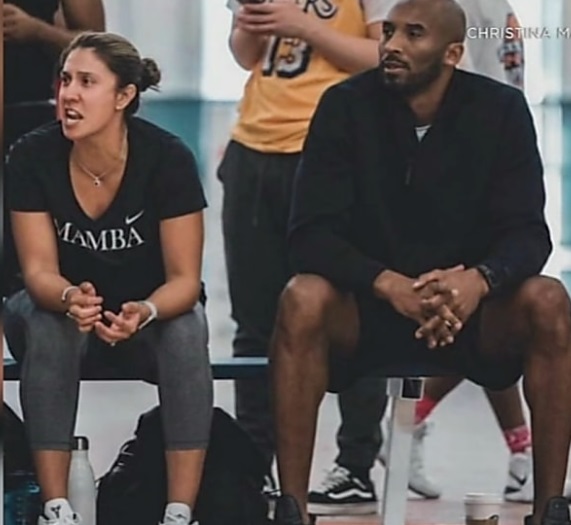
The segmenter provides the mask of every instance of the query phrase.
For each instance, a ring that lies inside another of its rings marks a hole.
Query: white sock
[[[44,505],[44,513],[45,517],[49,519],[53,519],[62,518],[68,516],[73,516],[74,513],[67,499],[63,498],[58,498],[47,501]]]
[[[165,514],[164,519],[165,523],[168,523],[168,519],[169,515],[171,518],[184,517],[189,524],[192,518],[192,513],[191,509],[188,504],[180,503],[168,503],[165,510]]]

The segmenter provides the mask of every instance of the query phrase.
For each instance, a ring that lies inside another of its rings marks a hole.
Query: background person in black
[[[297,274],[283,292],[271,349],[279,475],[283,494],[275,511],[279,525],[300,525],[308,521],[305,507],[318,407],[327,389],[338,390],[381,365],[412,361],[437,363],[492,389],[507,388],[523,375],[526,397],[531,411],[534,442],[535,493],[533,513],[525,523],[570,525],[569,508],[562,494],[571,437],[571,303],[560,281],[538,275],[553,247],[544,216],[545,193],[542,168],[532,118],[521,91],[455,68],[462,55],[466,24],[464,13],[453,0],[406,0],[393,7],[383,25],[380,67],[332,87],[322,98],[312,122],[296,178],[290,227],[290,252]]]
[[[5,78],[5,150],[22,134],[55,118],[54,105],[49,102],[54,96],[54,74],[59,52],[66,47],[78,32],[88,30],[101,31],[105,29],[104,7],[101,0],[14,0],[3,3],[3,34],[5,42],[4,56]],[[66,27],[58,26],[53,22],[59,7]]]
[[[12,0],[2,5],[4,49],[4,117],[2,121],[4,126],[3,147],[3,157],[5,157],[11,145],[25,133],[55,119],[54,88],[54,75],[59,54],[79,32],[88,30],[105,31],[105,18],[102,0]],[[10,256],[13,252],[11,235],[6,235],[7,252],[2,275],[2,297],[13,291],[18,285],[16,277],[18,270],[17,262]],[[5,223],[9,229],[9,216],[5,214]],[[56,15],[59,15],[60,23],[55,23]]]
[[[61,56],[59,100],[63,119],[29,133],[15,145],[8,160],[9,205],[26,289],[7,299],[5,317],[6,336],[16,359],[23,361],[21,399],[45,506],[39,525],[66,525],[77,522],[67,500],[67,476],[77,403],[82,356],[90,366],[124,367],[157,381],[162,405],[168,476],[168,502],[163,523],[171,525],[188,525],[198,489],[210,427],[212,404],[212,382],[207,349],[207,330],[201,281],[204,197],[193,155],[178,138],[149,123],[132,116],[139,106],[139,92],[156,85],[161,77],[154,60],[141,59],[136,49],[122,37],[104,33],[88,33],[78,36]]]

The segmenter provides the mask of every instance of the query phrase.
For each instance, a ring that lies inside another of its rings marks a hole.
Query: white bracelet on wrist
[[[150,315],[138,326],[138,330],[141,330],[149,324],[158,317],[158,311],[156,305],[150,301],[146,300],[138,301],[139,304],[144,305],[149,309]]]
[[[62,303],[66,303],[69,293],[75,290],[80,290],[79,286],[71,285],[65,288],[62,292],[61,297],[61,301]]]

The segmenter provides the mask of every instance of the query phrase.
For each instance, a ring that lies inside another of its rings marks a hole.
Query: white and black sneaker
[[[534,485],[533,466],[532,451],[530,447],[524,452],[511,454],[509,463],[508,478],[504,492],[504,499],[509,502],[518,503],[529,504],[533,503],[534,493]],[[571,501],[571,480],[566,480],[564,490],[563,497]]]
[[[80,525],[82,521],[81,517],[76,513],[74,513],[69,504],[68,500],[63,498],[59,498],[48,501],[44,506],[44,513],[38,517],[38,525]]]
[[[276,503],[280,496],[281,492],[273,476],[270,474],[265,476],[263,485],[262,492],[268,503],[268,517],[273,518],[274,516]]]
[[[73,513],[73,515],[61,517],[47,517],[44,515],[40,515],[38,519],[38,525],[81,525],[81,519],[79,515]]]
[[[173,515],[169,513],[159,525],[198,525],[198,522],[195,521],[189,522],[188,518],[182,514]]]
[[[358,477],[345,467],[335,465],[326,475],[318,489],[310,492],[308,496],[308,512],[313,515],[356,515],[375,514],[378,509],[378,504],[373,483],[370,479],[362,479]]]

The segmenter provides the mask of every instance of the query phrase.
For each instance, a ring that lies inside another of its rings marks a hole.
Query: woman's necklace
[[[101,187],[102,183],[102,180],[116,169],[117,165],[125,159],[125,157],[127,146],[127,135],[125,134],[121,151],[117,163],[110,168],[104,172],[98,175],[94,173],[88,168],[84,165],[75,157],[73,157],[73,160],[80,169],[83,172],[91,178],[93,182],[95,187]]]

